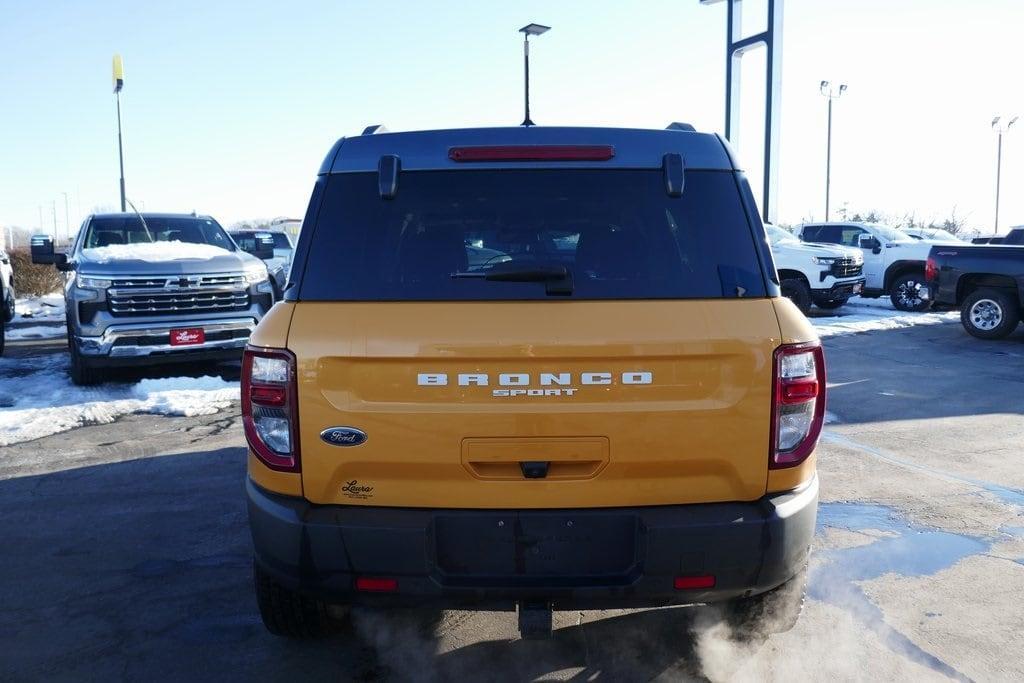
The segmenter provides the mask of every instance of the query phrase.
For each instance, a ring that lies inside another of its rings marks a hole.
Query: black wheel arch
[[[888,292],[894,280],[903,275],[913,272],[920,272],[923,278],[926,262],[922,260],[905,259],[893,262],[885,271],[883,282],[883,290]]]
[[[978,289],[985,288],[1004,289],[1020,301],[1018,289],[1018,283],[1012,276],[986,273],[965,273],[958,278],[956,286],[956,301],[958,306],[962,304],[969,295]]]
[[[805,274],[798,270],[784,269],[779,269],[778,272],[780,283],[785,280],[793,279],[802,281],[810,287],[810,283]]]

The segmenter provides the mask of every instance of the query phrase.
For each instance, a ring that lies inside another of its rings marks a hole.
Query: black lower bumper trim
[[[819,483],[816,477],[799,489],[746,502],[627,508],[552,510],[445,510],[313,505],[303,499],[272,494],[247,481],[248,510],[256,557],[262,569],[287,587],[331,601],[377,604],[434,604],[448,607],[510,609],[522,601],[552,603],[556,609],[634,607],[717,601],[767,591],[790,579],[805,564],[815,525]],[[397,578],[398,590],[393,593],[360,593],[354,589],[356,577]],[[674,578],[678,576],[715,576],[712,588],[675,590]]]

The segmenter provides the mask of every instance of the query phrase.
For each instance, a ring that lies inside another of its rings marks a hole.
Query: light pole
[[[837,91],[834,91],[829,81],[821,81],[820,86],[820,92],[828,101],[827,149],[826,172],[825,213],[825,220],[828,221],[830,217],[830,180],[831,158],[832,124],[832,115],[833,101],[839,98],[847,89],[847,85],[840,84]]]
[[[992,127],[997,133],[997,162],[995,206],[994,229],[994,235],[998,234],[999,220],[999,211],[1001,180],[1001,151],[1003,134],[1011,128],[1017,120],[1017,116],[1012,117],[1005,126],[1000,125],[1001,117],[997,116],[992,119]]]
[[[70,238],[69,206],[68,203],[68,192],[62,192],[65,202],[65,213],[66,237]]]
[[[524,67],[525,87],[524,91],[525,111],[523,126],[529,126],[534,125],[530,117],[529,102],[529,44],[528,40],[531,35],[538,36],[550,30],[550,27],[533,23],[523,27],[518,31],[524,34]]]
[[[118,132],[119,161],[120,167],[120,197],[121,213],[126,212],[126,205],[123,152],[120,103],[119,94],[122,89],[124,84],[123,63],[120,55],[114,55],[113,60],[113,77],[114,91],[116,99]]]

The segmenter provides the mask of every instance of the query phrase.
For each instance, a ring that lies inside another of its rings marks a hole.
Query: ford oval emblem
[[[322,431],[320,436],[323,441],[331,445],[346,447],[357,446],[366,442],[367,436],[364,432],[358,429],[350,427],[331,427]]]

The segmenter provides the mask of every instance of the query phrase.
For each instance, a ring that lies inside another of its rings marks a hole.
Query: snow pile
[[[29,326],[10,326],[5,329],[5,336],[8,341],[14,340],[31,339],[45,339],[66,337],[67,332],[65,325],[31,325]]]
[[[887,298],[875,300],[856,298],[834,312],[826,312],[819,309],[812,309],[812,315],[809,319],[816,329],[820,337],[880,330],[888,330],[923,325],[930,325],[959,322],[960,316],[959,311],[908,313],[895,310]]]
[[[89,425],[110,423],[125,415],[141,413],[190,416],[212,414],[229,407],[239,399],[239,384],[216,377],[145,379],[135,384],[106,384],[94,387],[77,387],[70,383],[66,373],[67,356],[62,353],[48,356],[20,359],[0,358],[0,447],[31,440]]]
[[[26,297],[16,299],[15,306],[16,317],[13,321],[59,318],[63,319],[65,315],[65,304],[63,293],[58,291],[41,297]]]
[[[162,262],[189,259],[206,259],[229,254],[227,250],[213,245],[176,241],[150,242],[112,245],[81,250],[84,256],[95,263],[105,263],[117,260],[139,260],[149,262]]]

